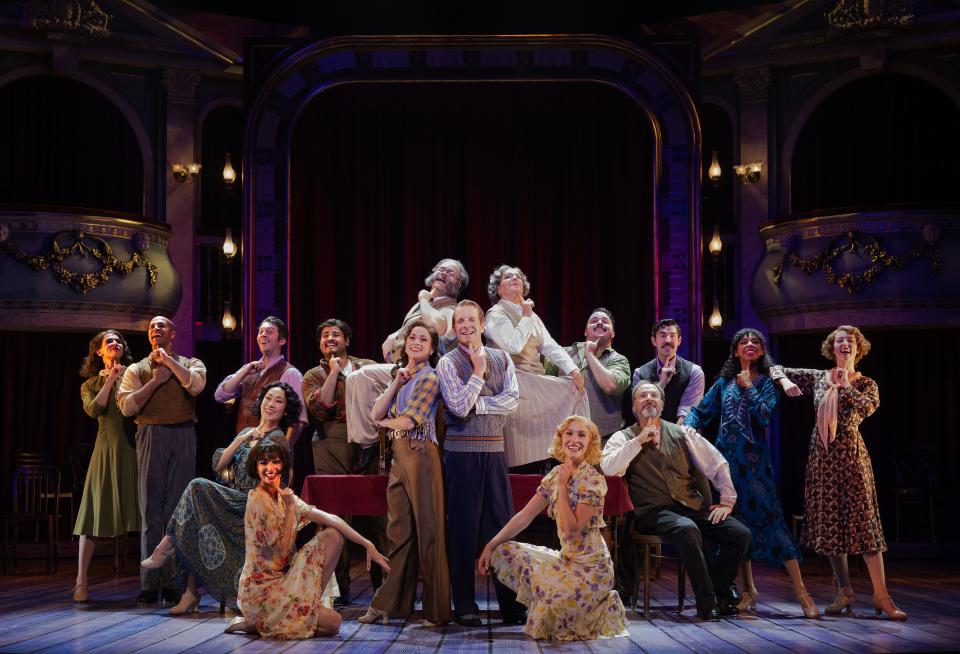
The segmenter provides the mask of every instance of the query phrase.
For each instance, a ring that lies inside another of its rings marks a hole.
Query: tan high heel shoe
[[[370,624],[379,621],[384,625],[387,625],[389,621],[389,617],[387,612],[378,610],[369,605],[365,614],[357,618],[358,622],[366,624]]]
[[[73,595],[73,601],[79,603],[84,603],[88,601],[88,597],[87,584],[76,584]]]
[[[841,588],[834,602],[825,607],[824,614],[830,616],[839,615],[846,611],[848,615],[852,615],[853,611],[854,595],[852,589]]]
[[[169,615],[184,615],[190,613],[199,612],[199,604],[200,598],[198,594],[194,594],[189,588],[184,591],[178,604],[170,608]]]
[[[874,595],[872,599],[873,606],[875,610],[875,614],[879,616],[883,613],[887,613],[887,619],[895,621],[907,621],[908,615],[897,607],[890,596],[880,597]]]
[[[147,569],[156,569],[161,568],[170,557],[175,553],[176,549],[172,546],[167,549],[162,549],[162,544],[158,544],[151,555],[147,558],[141,561],[141,567]]]
[[[819,611],[814,601],[809,592],[803,591],[805,592],[799,594],[797,598],[801,606],[804,618],[809,619],[819,619],[820,616]]]
[[[742,612],[747,612],[756,613],[757,609],[757,603],[758,591],[754,590],[755,591],[743,591],[741,594],[741,598],[737,605],[737,609]]]

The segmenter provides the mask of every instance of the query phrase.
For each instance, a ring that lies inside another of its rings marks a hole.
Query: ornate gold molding
[[[112,36],[107,26],[112,16],[99,7],[95,0],[28,0],[22,3],[23,14],[29,27],[52,32],[80,33],[95,37],[106,38]]]
[[[889,268],[900,269],[909,261],[921,257],[925,251],[929,253],[931,270],[938,272],[942,266],[942,255],[937,246],[941,230],[935,225],[926,225],[923,230],[921,241],[905,255],[899,256],[889,254],[876,236],[851,231],[842,236],[835,237],[820,251],[811,258],[802,258],[796,251],[800,237],[789,238],[785,246],[785,254],[780,263],[773,267],[773,282],[778,288],[781,284],[784,266],[787,261],[810,275],[819,270],[823,270],[826,282],[838,286],[851,294],[858,292],[866,285],[874,281],[882,271]],[[870,259],[870,267],[860,272],[838,272],[832,265],[835,260],[846,254],[856,254],[860,252]],[[870,239],[870,242],[860,242],[863,237]]]
[[[51,270],[59,282],[79,293],[84,294],[108,282],[112,273],[117,273],[125,276],[141,266],[146,269],[148,285],[152,287],[156,284],[159,272],[156,265],[151,262],[147,255],[149,240],[145,234],[136,234],[132,240],[133,252],[129,260],[121,261],[114,256],[108,243],[99,237],[86,233],[80,230],[58,232],[52,236],[50,252],[43,254],[31,255],[5,237],[0,241],[0,256],[10,254],[17,261],[24,262],[37,271]],[[99,271],[84,273],[72,271],[62,265],[63,259],[75,254],[81,256],[90,255],[102,264]],[[62,247],[61,239],[72,238],[72,243]]]

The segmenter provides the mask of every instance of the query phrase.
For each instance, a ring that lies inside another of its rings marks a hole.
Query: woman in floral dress
[[[908,615],[896,607],[887,590],[882,552],[887,549],[880,520],[872,464],[859,430],[859,424],[879,407],[878,384],[856,370],[856,365],[870,351],[870,343],[856,326],[843,325],[831,332],[821,345],[822,356],[836,363],[836,367],[826,370],[771,367],[771,379],[779,381],[788,396],[812,395],[816,422],[810,441],[804,488],[805,519],[801,539],[802,543],[819,554],[829,556],[839,589],[837,599],[824,610],[828,616],[852,611],[854,596],[849,577],[847,555],[860,553],[864,557],[873,586],[873,605],[878,615],[885,611],[889,620],[906,620]]]
[[[287,428],[298,423],[301,410],[300,398],[289,384],[277,381],[264,386],[251,412],[261,421],[258,426],[242,430],[226,448],[218,448],[213,454],[212,465],[222,483],[217,483],[204,478],[193,479],[185,490],[167,526],[167,532],[152,555],[140,564],[146,568],[160,567],[175,551],[176,555],[175,576],[185,588],[179,603],[170,609],[171,615],[182,615],[198,609],[201,587],[221,602],[235,607],[240,573],[244,562],[244,535],[243,520],[248,494],[260,481],[247,473],[247,460],[252,447],[261,439],[269,437],[286,445],[284,434]]]
[[[241,574],[238,601],[246,622],[246,629],[266,637],[280,639],[303,639],[337,634],[342,620],[340,614],[322,605],[323,591],[334,571],[345,537],[363,546],[367,554],[367,570],[374,561],[389,572],[387,560],[370,541],[361,536],[340,518],[317,509],[301,501],[290,488],[282,488],[281,481],[289,474],[290,456],[288,447],[270,439],[263,439],[254,446],[247,460],[247,473],[260,479],[259,485],[249,492],[244,522],[245,542],[245,562]],[[311,521],[324,527],[298,552],[295,548],[296,531]]]
[[[574,415],[563,420],[558,427],[549,455],[562,462],[545,476],[536,494],[483,549],[479,564],[482,575],[493,568],[501,582],[517,592],[517,600],[529,608],[524,632],[536,639],[586,640],[627,635],[626,615],[619,596],[614,590],[614,571],[610,555],[599,529],[603,528],[602,509],[607,488],[604,477],[593,467],[600,461],[600,440],[597,428],[589,419]],[[510,540],[523,530],[544,508],[556,522],[561,546],[560,551]]]
[[[776,487],[770,454],[765,432],[777,402],[775,386],[767,374],[774,361],[768,355],[764,337],[756,329],[746,328],[738,331],[732,339],[730,354],[721,371],[720,376],[698,405],[689,412],[684,425],[700,430],[719,416],[720,424],[716,447],[730,464],[731,477],[739,496],[732,514],[750,529],[752,535],[750,553],[741,566],[744,590],[739,610],[755,610],[758,593],[753,580],[751,560],[758,560],[772,566],[784,565],[805,617],[814,619],[819,617],[818,609],[805,587],[799,565],[801,554],[786,525]]]

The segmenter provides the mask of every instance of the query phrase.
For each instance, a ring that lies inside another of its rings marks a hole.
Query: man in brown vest
[[[270,315],[261,322],[258,330],[257,343],[262,355],[260,359],[247,363],[235,373],[227,376],[217,387],[214,397],[217,402],[226,403],[235,399],[239,404],[237,410],[236,433],[248,427],[256,427],[259,423],[259,419],[253,415],[253,406],[256,402],[260,392],[266,384],[276,381],[282,381],[290,385],[300,397],[302,409],[299,422],[292,430],[290,444],[292,449],[303,427],[307,424],[307,416],[301,393],[302,375],[299,370],[284,359],[282,349],[287,342],[288,334],[287,325],[279,318]]]
[[[127,368],[117,394],[118,407],[125,416],[134,416],[137,424],[136,443],[138,466],[138,491],[143,530],[141,536],[141,559],[147,558],[163,537],[168,522],[185,488],[195,475],[196,436],[194,425],[196,421],[195,399],[206,385],[206,368],[200,359],[180,356],[173,352],[172,344],[177,332],[174,325],[167,317],[157,316],[149,323],[148,338],[153,349],[150,355]],[[159,591],[164,602],[177,603],[180,595],[173,580],[170,564],[161,569],[149,570],[141,568],[141,592],[136,599],[139,605],[156,604]]]
[[[306,372],[303,378],[302,389],[307,407],[317,426],[311,442],[316,475],[375,474],[379,472],[379,449],[373,446],[363,449],[348,441],[346,419],[346,376],[374,361],[347,355],[352,333],[350,326],[342,320],[331,318],[320,323],[316,330],[317,343],[321,357],[320,364]],[[386,516],[340,516],[382,550],[386,550]],[[341,595],[334,600],[335,607],[350,604],[349,552],[346,544],[342,549],[335,573]],[[375,591],[382,583],[382,574],[378,565],[370,568],[371,583]]]
[[[694,431],[661,419],[665,395],[658,383],[641,382],[633,390],[633,408],[637,423],[612,435],[602,452],[601,467],[605,474],[625,477],[636,515],[636,529],[642,533],[653,533],[676,545],[695,592],[698,615],[707,621],[717,621],[722,616],[736,615],[739,595],[733,583],[738,567],[750,544],[751,536],[749,529],[730,515],[737,498],[726,461],[716,448]],[[701,472],[720,492],[720,503],[716,504],[699,493],[695,470]],[[618,587],[624,588],[623,580],[618,579]]]

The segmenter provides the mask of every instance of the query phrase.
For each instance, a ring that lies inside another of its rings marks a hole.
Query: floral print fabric
[[[535,639],[587,640],[628,635],[625,611],[618,594],[613,590],[614,574],[611,557],[599,530],[605,525],[599,511],[576,535],[567,539],[557,526],[561,547],[560,552],[544,547],[509,541],[492,550],[491,565],[502,582],[517,593],[517,600],[528,607],[528,618],[523,631]],[[574,510],[579,503],[602,508],[607,488],[604,477],[591,466],[583,464],[573,475],[564,489],[558,488],[556,467],[544,478],[538,491],[549,502],[548,515],[556,521],[556,502],[567,501]]]
[[[247,623],[256,629],[261,636],[279,639],[305,639],[313,637],[317,624],[317,613],[327,610],[322,605],[322,590],[321,583],[325,558],[324,546],[320,539],[321,531],[298,551],[279,551],[278,544],[284,528],[285,513],[281,497],[273,498],[259,487],[250,491],[244,521],[246,557],[240,580],[238,603]],[[298,529],[307,523],[307,514],[311,507],[295,496]]]

